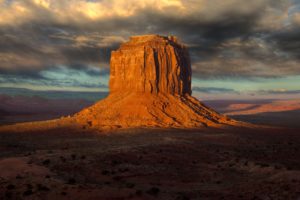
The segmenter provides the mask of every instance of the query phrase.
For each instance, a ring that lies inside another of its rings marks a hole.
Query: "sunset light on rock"
[[[74,0],[0,0],[0,200],[20,199],[43,200],[251,200],[300,200],[300,195],[300,35],[300,0]]]

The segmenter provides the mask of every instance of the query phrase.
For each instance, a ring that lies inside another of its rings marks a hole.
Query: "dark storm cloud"
[[[114,42],[107,44],[89,44],[90,41],[86,41],[77,45],[76,37],[78,36],[87,35],[84,37],[89,38],[89,35],[83,32],[75,32],[74,30],[67,32],[63,29],[59,28],[55,28],[51,25],[45,24],[34,24],[27,26],[28,24],[17,28],[9,27],[0,27],[1,36],[0,37],[0,74],[4,75],[8,78],[3,80],[7,80],[7,83],[17,82],[19,80],[29,79],[29,82],[36,81],[51,83],[49,80],[44,81],[46,78],[41,76],[41,72],[46,70],[53,69],[60,65],[62,65],[79,70],[91,76],[107,75],[109,73],[108,64],[111,50],[116,49],[120,42]],[[104,68],[104,70],[95,70],[96,67]],[[101,38],[97,38],[101,43]],[[86,83],[84,86],[89,87]],[[53,85],[55,85],[55,81],[53,81]]]
[[[274,42],[276,46],[277,47],[281,50],[286,53],[287,56],[291,56],[288,58],[296,58],[300,59],[300,26],[298,27],[294,27],[290,29],[277,32],[273,33],[268,39],[270,40],[268,41]]]
[[[218,19],[211,21],[203,21],[200,19],[194,18],[176,18],[164,15],[161,13],[142,11],[145,21],[149,24],[153,24],[152,29],[158,32],[168,33],[173,32],[178,34],[185,39],[186,43],[194,43],[198,44],[205,43],[216,43],[221,42],[227,39],[243,35],[246,37],[251,31],[260,15],[260,11],[258,10],[253,13],[242,15],[244,14],[232,13],[227,13],[226,18]]]
[[[87,33],[86,36],[84,31],[80,32],[71,31],[65,35],[61,34],[65,32],[64,27],[59,28],[55,28],[48,24],[35,24],[33,25],[27,24],[17,28],[7,27],[0,27],[0,52],[14,53],[28,55],[35,55],[37,58],[42,56],[41,60],[52,56],[56,56],[55,59],[61,59],[65,58],[70,61],[99,62],[100,58],[108,62],[110,55],[110,51],[116,49],[121,42],[113,42],[105,46],[99,46],[96,44],[90,44],[88,40],[87,42],[81,46],[76,46],[76,38],[71,38],[74,37],[84,35],[88,38],[89,36]],[[55,52],[47,52],[47,48]],[[100,40],[98,42],[101,42],[101,38],[97,38]],[[61,63],[61,60],[57,61]],[[96,42],[98,41],[91,41]]]
[[[245,40],[253,35],[255,26],[260,18],[261,14],[260,10],[245,14],[237,13],[226,13],[224,18],[216,19],[212,21],[202,21],[200,16],[194,16],[183,18],[169,16],[157,11],[141,10],[138,19],[142,19],[146,26],[143,30],[148,30],[149,33],[154,32],[154,33],[171,34],[177,35],[181,40],[188,44],[193,63],[194,62],[210,59],[220,54],[222,49],[221,46],[223,42],[233,38],[240,37]]]
[[[172,4],[158,1],[119,1],[115,3],[111,1],[95,1],[91,2],[71,0],[67,2],[63,1],[42,1],[26,0],[24,1],[11,1],[10,4],[2,5],[0,0],[0,12],[4,20],[0,22],[0,73],[15,75],[22,74],[34,77],[40,78],[40,72],[62,65],[81,71],[91,76],[106,75],[110,72],[108,68],[109,64],[110,52],[115,49],[131,35],[154,33],[167,35],[172,34],[176,35],[189,46],[190,53],[192,60],[194,76],[202,78],[241,78],[264,77],[276,77],[300,74],[298,63],[300,45],[299,40],[299,29],[296,24],[291,23],[290,28],[285,28],[284,21],[280,22],[277,15],[284,16],[285,10],[291,2],[282,0],[255,0],[247,2],[238,0],[228,0],[220,2],[215,0],[183,1],[176,1]],[[18,5],[31,12],[19,12],[14,2],[18,2]],[[93,67],[101,67],[107,70],[93,71]],[[136,8],[130,11],[131,7]]]
[[[71,63],[77,61],[88,63],[100,61],[100,49],[96,47],[75,47],[69,46],[71,47],[63,47],[60,52],[62,53],[69,63]],[[107,56],[102,60],[106,60]]]
[[[19,69],[17,70],[6,70],[0,69],[0,76],[2,77],[2,81],[4,79],[10,80],[15,79],[29,79],[40,80],[47,79],[47,78],[42,76],[40,72],[42,71],[40,71],[31,69],[31,70],[26,69],[26,70]],[[49,68],[44,68],[43,70],[53,69],[49,65]]]

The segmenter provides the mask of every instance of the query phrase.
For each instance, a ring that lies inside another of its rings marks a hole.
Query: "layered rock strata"
[[[117,51],[113,51],[111,55],[110,70],[110,93],[120,93],[126,91],[138,93],[149,93],[153,94],[164,93],[175,95],[175,94],[180,95],[191,94],[191,68],[189,56],[187,49],[182,45],[178,43],[175,37],[164,37],[153,35],[149,35],[145,36],[139,36],[131,37],[130,41],[122,45]]]
[[[94,105],[81,111],[72,117],[77,123],[94,128],[113,127],[177,127],[177,128],[209,126],[232,125],[239,123],[226,117],[205,106],[195,98],[191,96],[191,64],[187,48],[182,44],[178,42],[177,38],[173,36],[166,37],[157,35],[132,36],[129,42],[123,43],[118,50],[112,52],[110,64],[110,79],[109,83],[110,93],[107,98],[98,102]]]

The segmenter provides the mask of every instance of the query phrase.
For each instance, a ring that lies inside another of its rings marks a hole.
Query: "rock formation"
[[[156,35],[132,36],[129,42],[123,43],[118,50],[112,52],[110,66],[110,80],[109,84],[110,92],[109,96],[105,99],[98,102],[94,105],[79,112],[72,117],[77,123],[96,128],[113,127],[186,127],[217,126],[224,124],[231,125],[237,124],[237,122],[217,113],[200,102],[191,95],[191,65],[187,48],[178,42],[175,36],[166,37]]]
[[[191,94],[191,67],[187,49],[182,45],[178,43],[175,37],[161,37],[154,35],[149,35],[145,36],[139,36],[131,37],[130,41],[122,45],[120,49],[112,52],[110,67],[110,93],[120,93],[126,91],[141,93],[148,93],[155,94],[162,93],[176,95],[174,94],[180,95]]]

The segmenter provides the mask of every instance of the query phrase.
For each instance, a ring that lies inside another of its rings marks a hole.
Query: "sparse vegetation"
[[[102,175],[109,175],[111,173],[107,170],[102,170]]]
[[[50,189],[48,187],[41,184],[37,184],[37,190],[40,191],[50,191]]]
[[[72,154],[71,157],[72,160],[74,160],[78,157],[77,156],[76,154]]]
[[[61,149],[61,137],[58,141],[53,154],[49,155],[47,150],[38,150],[28,158],[21,157],[16,165],[8,165],[12,168],[20,166],[26,173],[20,170],[7,182],[0,178],[0,183],[3,189],[0,199],[35,199],[44,195],[58,195],[62,198],[74,198],[74,194],[78,192],[82,195],[104,198],[108,198],[110,194],[118,198],[125,197],[135,199],[155,199],[153,198],[183,200],[208,198],[215,199],[251,199],[254,193],[260,194],[264,193],[273,198],[278,196],[282,199],[296,199],[300,182],[295,175],[293,179],[277,175],[298,173],[298,167],[297,162],[298,154],[295,154],[293,148],[288,148],[288,142],[282,143],[279,152],[267,151],[266,158],[259,152],[268,150],[261,145],[271,147],[272,139],[259,133],[259,139],[263,138],[265,142],[256,143],[261,147],[257,148],[243,138],[248,133],[234,133],[227,135],[223,132],[222,137],[211,134],[202,133],[192,134],[175,132],[160,134],[152,132],[146,135],[126,135],[126,137],[109,136],[84,136],[88,140],[80,140],[76,134],[64,137],[63,145],[69,148]],[[34,146],[47,148],[48,140],[39,139]],[[231,185],[237,185],[242,182],[236,195],[228,195],[236,189]],[[171,143],[163,139],[165,137],[173,139]],[[239,137],[240,147],[236,142],[235,137]],[[216,153],[213,149],[217,146],[220,151]],[[267,181],[265,177],[272,177],[272,180]],[[215,195],[214,189],[218,189],[218,195]],[[287,171],[289,166],[293,167],[293,170]],[[290,136],[296,142],[298,138]],[[0,136],[0,143],[4,140]],[[272,137],[279,137],[275,133]],[[81,159],[88,155],[88,159]],[[86,152],[91,148],[91,153]],[[42,174],[37,179],[37,174]],[[91,140],[95,137],[98,140]],[[30,165],[27,161],[32,161]],[[51,145],[56,142],[52,141]],[[147,152],[144,156],[143,152]],[[242,193],[243,197],[239,197]]]
[[[160,189],[156,187],[151,187],[148,191],[147,189],[147,193],[150,195],[156,196],[160,193]]]
[[[133,183],[126,183],[126,187],[129,188],[134,188],[135,186],[135,184]]]
[[[13,195],[12,192],[8,191],[6,191],[5,194],[5,198],[10,199],[14,196]]]
[[[60,156],[60,160],[63,162],[66,162],[66,158],[62,156]]]
[[[67,183],[72,185],[76,183],[76,179],[74,178],[69,178]]]
[[[9,186],[8,184],[6,188],[9,190],[11,190],[15,189],[15,185],[11,184],[9,184]]]
[[[27,190],[23,192],[23,196],[29,196],[33,194],[33,193],[32,189],[27,189]]]
[[[142,196],[143,192],[142,190],[136,190],[135,194],[138,196]]]
[[[49,165],[51,161],[49,160],[51,159],[47,159],[43,161],[42,164],[45,165]]]

